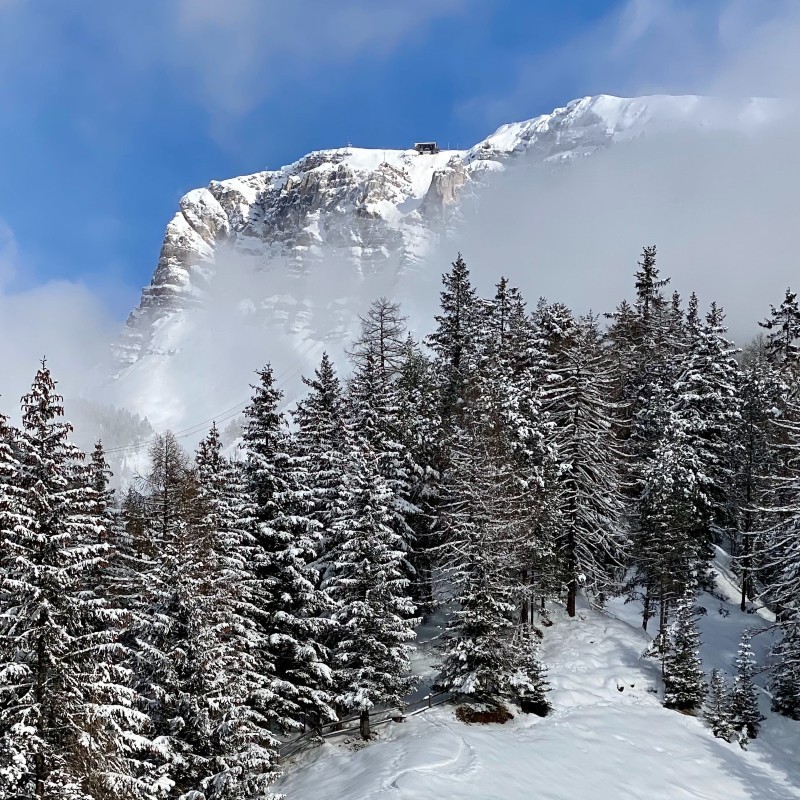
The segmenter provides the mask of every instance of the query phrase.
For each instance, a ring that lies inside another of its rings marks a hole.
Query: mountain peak
[[[517,163],[538,164],[566,162],[588,156],[612,144],[655,131],[726,130],[747,132],[777,119],[784,110],[778,101],[758,99],[731,101],[691,95],[624,98],[605,94],[580,98],[550,112],[525,121],[507,123],[469,149],[419,153],[411,146],[407,149],[346,147],[312,152],[281,168],[212,182],[181,197],[176,215],[169,221],[156,270],[117,345],[117,393],[137,394],[140,406],[156,425],[184,422],[185,400],[165,401],[186,395],[182,385],[153,389],[154,380],[171,381],[167,364],[186,347],[194,311],[204,306],[212,286],[241,296],[241,308],[253,309],[249,324],[257,319],[290,338],[289,347],[315,353],[334,329],[342,333],[357,312],[346,309],[345,287],[376,274],[392,277],[414,269],[437,243],[454,235],[465,196],[477,197],[494,173],[507,170]],[[325,265],[325,278],[335,281],[324,301],[329,307],[324,325],[312,322],[319,309],[309,299],[313,284],[322,278],[318,265]],[[234,289],[231,261],[246,265]]]

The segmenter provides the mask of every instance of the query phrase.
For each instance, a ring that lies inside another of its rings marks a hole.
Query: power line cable
[[[196,423],[180,430],[173,432],[176,439],[186,438],[201,432],[204,428],[212,423],[225,422],[235,417],[244,406],[250,402],[252,398],[247,398],[217,415],[201,422]],[[155,436],[147,440],[106,450],[106,454],[122,453],[130,451],[132,452],[151,445],[156,440]],[[299,374],[304,369],[302,364],[287,375],[288,369],[284,370],[276,380],[276,388],[281,389],[285,387],[287,383]]]

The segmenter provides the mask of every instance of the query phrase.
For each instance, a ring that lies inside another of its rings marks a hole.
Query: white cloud
[[[192,90],[211,113],[239,114],[247,112],[282,84],[296,77],[318,72],[321,67],[336,65],[362,55],[381,59],[395,51],[406,39],[420,35],[432,20],[460,12],[467,6],[467,0],[406,0],[402,3],[376,3],[372,0],[305,0],[291,3],[259,0],[178,0],[173,19],[175,44],[164,53],[168,61],[186,75]],[[323,74],[320,80],[332,79]]]
[[[800,125],[787,120],[768,131],[665,134],[643,137],[565,166],[530,169],[523,164],[503,175],[483,194],[457,237],[430,260],[428,286],[414,285],[415,296],[436,298],[438,276],[459,249],[463,252],[482,292],[487,294],[502,273],[533,303],[540,295],[567,303],[578,312],[610,312],[623,297],[633,298],[632,276],[643,245],[657,244],[662,275],[673,277],[668,291],[678,290],[685,299],[694,290],[705,305],[715,300],[725,308],[733,336],[742,344],[758,330],[755,322],[765,317],[770,303],[779,303],[786,286],[798,287],[795,230],[800,208],[797,178],[800,173],[800,152],[796,146]]]
[[[17,249],[13,231],[0,219],[0,365],[0,409],[11,416],[18,417],[18,400],[29,387],[41,357],[47,356],[55,377],[60,380],[60,390],[77,395],[105,374],[101,365],[108,357],[109,345],[119,324],[108,315],[104,300],[84,284],[67,281],[51,281],[30,289],[13,291],[3,285],[6,280],[24,271],[25,265]]]

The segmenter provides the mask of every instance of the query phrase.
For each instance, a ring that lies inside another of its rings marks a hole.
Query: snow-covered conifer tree
[[[704,718],[709,725],[715,737],[729,741],[733,738],[734,730],[731,719],[730,698],[730,691],[723,673],[717,669],[713,669],[704,711]]]
[[[517,598],[520,594],[512,579],[518,564],[525,523],[507,497],[515,483],[512,469],[508,463],[498,462],[481,442],[476,440],[471,448],[461,447],[454,452],[443,513],[445,538],[443,575],[458,604],[451,617],[445,637],[445,648],[438,682],[449,691],[471,696],[480,701],[495,702],[510,692],[512,678],[523,668],[519,657],[527,655],[513,645],[518,626],[515,617]]]
[[[196,455],[197,513],[184,543],[184,580],[186,584],[186,639],[180,652],[183,660],[179,666],[182,688],[176,708],[182,724],[174,735],[182,740],[184,755],[175,775],[176,787],[184,793],[201,792],[205,800],[245,800],[261,794],[277,774],[276,741],[269,730],[269,718],[254,707],[253,698],[261,692],[275,690],[274,675],[262,654],[269,649],[269,643],[247,613],[254,580],[250,565],[251,538],[241,526],[247,523],[240,483],[234,466],[222,456],[219,434],[215,425],[200,444]]]
[[[320,365],[315,371],[314,379],[303,379],[309,391],[292,413],[297,430],[294,442],[295,455],[303,461],[305,488],[309,494],[310,514],[320,530],[320,535],[324,541],[329,532],[337,500],[337,490],[342,482],[349,434],[346,423],[345,405],[341,387],[335,368],[327,353],[323,353]]]
[[[442,276],[443,288],[440,295],[440,313],[435,316],[437,328],[428,338],[427,343],[434,353],[441,385],[441,417],[446,430],[459,421],[463,412],[463,408],[470,391],[470,377],[476,356],[477,330],[480,318],[480,304],[475,290],[471,283],[469,270],[460,252],[450,271]]]
[[[706,693],[705,678],[699,653],[699,636],[694,620],[694,594],[692,590],[688,590],[677,602],[674,621],[670,628],[662,663],[664,679],[664,706],[682,711],[694,711],[703,703]]]
[[[772,710],[792,719],[800,720],[800,615],[795,611],[783,624],[784,634],[774,651],[774,664],[771,671],[769,686],[772,696]]]
[[[760,725],[764,718],[760,713],[758,701],[758,690],[753,680],[756,669],[756,662],[751,643],[751,635],[749,631],[743,631],[735,663],[736,673],[730,699],[731,725],[741,746],[745,747],[753,739],[757,737]]]
[[[642,477],[643,487],[637,528],[634,532],[634,562],[636,583],[646,588],[643,624],[646,628],[648,619],[655,614],[654,606],[658,604],[660,643],[664,644],[670,609],[675,601],[695,579],[700,565],[706,563],[706,550],[699,552],[692,534],[702,523],[704,510],[711,504],[703,493],[704,487],[698,480],[701,468],[697,455],[687,440],[678,417],[669,414],[670,423]]]
[[[404,550],[400,538],[392,529],[391,491],[380,473],[377,457],[365,439],[359,439],[350,450],[346,480],[341,491],[342,507],[333,525],[334,541],[324,585],[336,605],[332,616],[338,627],[333,636],[333,661],[338,704],[346,710],[359,712],[361,733],[365,739],[370,737],[369,713],[378,705],[400,704],[414,682],[408,673],[410,664],[407,643],[414,638],[414,605],[410,596]]]
[[[182,733],[185,724],[181,704],[185,692],[190,630],[197,622],[197,610],[193,602],[191,543],[190,527],[195,518],[196,482],[189,459],[172,432],[168,431],[155,437],[149,448],[149,469],[140,479],[141,492],[135,501],[141,518],[125,522],[140,527],[133,544],[138,552],[124,551],[124,558],[110,564],[119,580],[117,590],[131,613],[130,633],[134,639],[137,686],[155,744],[151,757],[152,766],[164,780],[179,787],[182,792],[195,787],[190,779],[184,783],[182,770],[192,755],[191,744]],[[126,535],[122,544],[129,543]]]
[[[509,689],[522,704],[524,711],[531,711],[543,717],[549,711],[550,707],[547,697],[550,687],[547,681],[547,670],[538,658],[539,640],[528,628],[520,627],[512,644],[516,650],[515,659],[518,668],[509,678]]]
[[[734,465],[738,459],[740,446],[737,434],[741,421],[738,381],[738,368],[732,357],[733,349],[725,338],[724,315],[713,302],[704,321],[698,317],[696,296],[692,295],[687,316],[687,333],[686,350],[678,377],[673,386],[674,397],[672,412],[679,420],[688,445],[696,455],[700,469],[696,477],[708,506],[700,509],[695,529],[691,533],[700,560],[710,558],[714,534],[712,526],[728,530],[734,525],[735,513],[731,502],[734,480]]]
[[[94,517],[95,499],[81,453],[69,440],[72,428],[63,418],[62,398],[44,360],[29,393],[22,398],[22,429],[15,447],[18,463],[14,480],[20,491],[4,510],[0,557],[0,755],[9,762],[0,764],[0,783],[4,796],[50,800],[146,796],[149,784],[139,776],[134,759],[145,740],[140,735],[144,720],[134,709],[135,695],[128,684],[127,672],[117,663],[115,630],[121,622],[114,609],[86,589],[90,575],[107,553],[107,545],[98,543],[98,527]],[[10,458],[3,456],[7,470]]]
[[[759,337],[745,350],[739,383],[739,391],[741,402],[741,422],[736,434],[739,445],[735,465],[735,489],[733,495],[737,516],[732,542],[741,584],[740,610],[746,611],[746,601],[755,595],[754,579],[758,572],[758,552],[764,544],[759,532],[770,527],[768,510],[773,498],[774,478],[777,474],[777,460],[774,440],[779,431],[776,425],[779,418],[782,400],[789,392],[774,366],[766,356],[763,338]]]
[[[336,718],[329,702],[330,672],[322,642],[329,625],[330,599],[318,588],[319,576],[314,565],[320,542],[320,529],[310,515],[313,511],[313,501],[304,482],[304,463],[293,454],[284,419],[279,409],[281,393],[275,386],[271,369],[268,365],[260,373],[251,402],[245,410],[246,425],[243,438],[246,449],[244,472],[248,495],[252,503],[251,515],[254,521],[252,559],[256,589],[252,602],[258,629],[269,640],[269,655],[280,688],[274,711],[275,722],[284,731]]]
[[[612,393],[612,379],[606,363],[599,332],[593,319],[574,320],[568,309],[558,305],[539,309],[538,317],[544,349],[546,377],[543,394],[543,407],[552,423],[551,440],[563,465],[555,498],[560,514],[556,544],[560,574],[567,588],[567,611],[574,617],[578,587],[582,586],[597,597],[607,595],[619,585],[627,547],[627,535],[624,529],[620,469],[621,455],[614,433],[618,410],[608,399]]]
[[[781,305],[777,308],[771,305],[770,315],[758,325],[771,332],[766,336],[765,347],[768,359],[778,366],[781,371],[794,371],[800,363],[800,346],[796,343],[800,336],[800,304],[798,304],[797,293],[787,288]]]
[[[412,595],[419,609],[428,612],[434,607],[433,573],[435,561],[434,549],[438,541],[437,510],[440,494],[439,436],[441,428],[436,377],[430,360],[424,354],[410,335],[405,342],[404,359],[400,366],[396,387],[399,427],[398,431],[406,466],[405,476],[408,503],[405,519],[412,532],[411,540],[413,545],[409,557],[413,570]]]
[[[368,441],[377,458],[380,471],[392,492],[393,526],[405,543],[406,550],[410,552],[414,534],[409,520],[420,511],[411,501],[412,482],[411,475],[413,468],[410,454],[402,435],[405,421],[400,418],[398,382],[402,351],[395,356],[391,347],[380,340],[370,341],[370,330],[362,319],[362,334],[350,357],[354,358],[355,369],[348,388],[349,423],[354,433]],[[401,321],[397,305],[392,307],[398,325]],[[387,326],[392,318],[387,317]],[[388,348],[384,355],[383,348]]]

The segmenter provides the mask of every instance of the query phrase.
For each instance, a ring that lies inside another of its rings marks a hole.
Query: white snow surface
[[[766,693],[761,707],[767,719],[757,740],[746,750],[713,737],[702,719],[662,708],[660,668],[654,660],[641,657],[650,639],[640,628],[640,607],[614,602],[606,614],[583,606],[574,620],[556,611],[554,625],[547,629],[541,655],[550,673],[552,713],[545,719],[522,714],[512,706],[516,718],[504,725],[464,725],[455,719],[453,706],[443,706],[379,729],[378,739],[364,746],[353,740],[325,745],[286,764],[286,774],[277,788],[291,800],[564,800],[786,800],[800,797],[800,766],[795,755],[800,739],[800,724],[770,713]],[[768,622],[757,614],[738,611],[735,587],[723,576],[716,587],[726,600],[702,594],[700,603],[708,612],[700,618],[704,665],[708,672],[717,666],[730,673],[742,630],[764,627]],[[770,633],[755,636],[754,647],[761,658]]]

